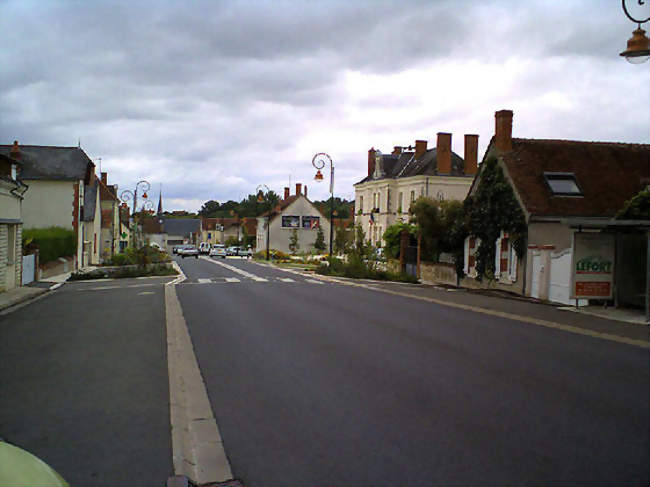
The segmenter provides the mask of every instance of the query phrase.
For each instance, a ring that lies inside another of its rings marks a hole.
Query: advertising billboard
[[[613,295],[615,250],[614,234],[586,233],[579,232],[574,234],[573,285],[571,298],[600,299],[611,299]]]

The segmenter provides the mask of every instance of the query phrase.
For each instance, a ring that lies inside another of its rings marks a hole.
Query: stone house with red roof
[[[502,110],[495,113],[495,134],[490,142],[469,193],[476,194],[486,160],[494,157],[511,187],[524,215],[527,231],[523,256],[518,256],[507,233],[502,231],[495,244],[495,276],[491,282],[477,283],[473,278],[476,274],[476,253],[479,243],[472,235],[465,240],[464,271],[467,276],[461,283],[470,286],[489,286],[544,300],[568,304],[575,303],[576,292],[583,297],[587,295],[576,287],[576,270],[580,259],[579,254],[586,240],[599,240],[604,249],[612,256],[611,298],[616,304],[640,306],[648,299],[648,236],[650,221],[622,221],[615,218],[626,202],[650,185],[650,144],[641,144],[512,138],[513,111]]]

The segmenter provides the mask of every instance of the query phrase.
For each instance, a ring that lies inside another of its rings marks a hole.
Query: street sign
[[[578,299],[584,298],[591,299],[611,299],[613,295],[615,249],[614,235],[610,234],[578,232],[574,234],[573,285],[571,298]]]

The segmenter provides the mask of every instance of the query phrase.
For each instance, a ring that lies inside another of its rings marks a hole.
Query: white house
[[[417,140],[414,146],[402,147],[397,145],[391,154],[384,154],[373,148],[368,151],[368,175],[355,185],[355,224],[360,224],[372,244],[381,246],[383,234],[388,226],[400,221],[408,222],[410,205],[419,197],[426,197],[434,199],[463,200],[468,192],[477,168],[478,135],[465,134],[465,161],[451,150],[452,133],[437,133],[437,147],[428,150],[426,140]]]
[[[284,188],[284,198],[275,208],[258,218],[256,237],[256,248],[258,252],[266,249],[267,229],[267,220],[270,219],[269,236],[269,248],[287,253],[291,252],[289,246],[292,234],[295,229],[298,236],[298,252],[315,252],[314,246],[319,228],[323,231],[325,241],[328,241],[330,229],[330,222],[302,192],[302,184],[297,183],[295,195],[290,195],[290,188]]]

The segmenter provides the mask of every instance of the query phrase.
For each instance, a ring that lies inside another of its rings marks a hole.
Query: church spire
[[[159,217],[162,217],[163,212],[162,203],[162,191],[161,186],[160,184],[159,200],[157,213]]]

